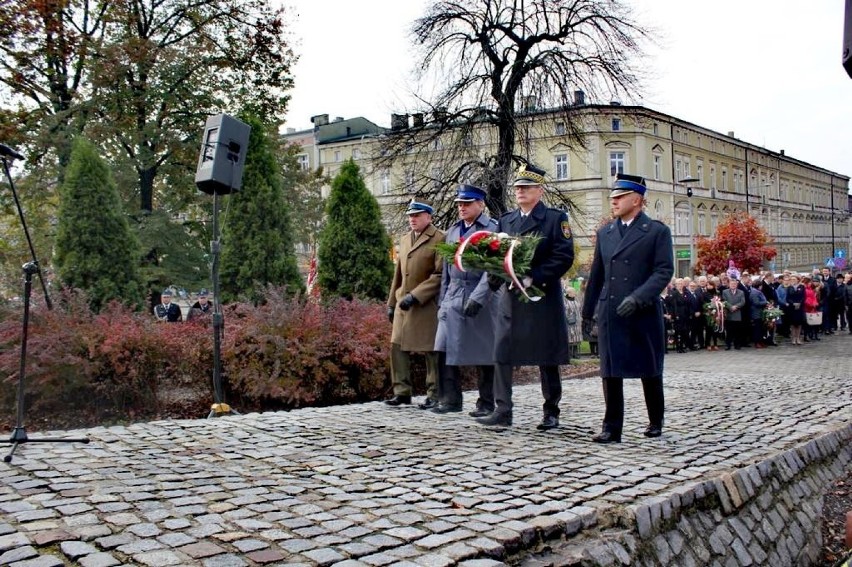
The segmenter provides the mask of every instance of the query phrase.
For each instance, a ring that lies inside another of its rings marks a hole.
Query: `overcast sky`
[[[645,106],[723,133],[733,131],[737,138],[776,151],[784,149],[789,156],[847,175],[852,175],[852,82],[841,65],[844,0],[717,0],[710,2],[675,0],[631,0],[638,21],[658,31],[659,47],[651,47],[642,66],[650,76],[640,102]],[[361,116],[388,127],[391,113],[403,109],[413,63],[408,34],[411,22],[422,14],[429,0],[275,0],[290,8],[287,12],[294,46],[301,59],[294,68],[295,86],[285,126],[300,129],[311,128],[310,117],[317,114],[348,118]]]

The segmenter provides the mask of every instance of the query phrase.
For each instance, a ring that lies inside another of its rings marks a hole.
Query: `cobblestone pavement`
[[[579,526],[595,522],[595,509],[635,501],[692,480],[765,457],[827,431],[847,426],[852,418],[852,378],[849,361],[852,337],[846,333],[801,346],[668,355],[666,366],[667,421],[663,438],[648,440],[641,435],[646,422],[640,384],[633,380],[626,384],[627,425],[623,444],[602,446],[589,442],[599,425],[603,407],[599,378],[565,380],[560,429],[538,433],[541,397],[536,386],[516,387],[515,427],[497,431],[476,425],[466,414],[437,415],[410,407],[398,409],[375,403],[207,419],[155,422],[66,433],[91,437],[89,445],[27,443],[19,447],[11,464],[0,463],[0,563],[20,566],[199,565],[212,566],[276,564],[333,565],[496,565],[494,560],[525,547],[537,531],[552,524],[553,518]],[[472,392],[465,393],[466,410],[472,405]]]

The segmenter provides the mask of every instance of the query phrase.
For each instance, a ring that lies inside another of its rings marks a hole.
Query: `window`
[[[675,175],[676,179],[673,181],[677,181],[684,178],[683,173],[683,164],[681,159],[676,159],[675,166]]]
[[[309,169],[309,160],[307,154],[302,154],[297,156],[297,162],[301,170],[305,171]]]
[[[566,128],[565,123],[560,121],[555,123],[555,135],[559,136],[563,136],[566,132]]]
[[[654,207],[655,213],[655,220],[663,221],[663,205],[661,201],[657,200],[655,203]]]
[[[710,185],[711,189],[717,189],[716,171],[715,167],[711,165],[710,172]]]
[[[699,182],[698,186],[700,187],[704,187],[705,186],[703,176],[703,167],[704,166],[699,163],[696,169]]]
[[[564,180],[568,179],[569,175],[569,171],[568,154],[559,154],[555,156],[555,171],[557,180]]]
[[[684,158],[684,168],[683,175],[684,173],[684,178],[692,176],[691,175],[691,171],[690,160],[686,158]]]
[[[611,122],[612,130],[613,131],[621,131],[621,119],[619,118],[612,118]]]
[[[465,132],[463,135],[462,140],[462,144],[460,144],[464,147],[471,147],[473,144],[473,140],[471,132]]]
[[[697,214],[697,218],[696,233],[700,235],[704,235],[708,234],[705,231],[706,215],[703,211]]]
[[[391,190],[391,185],[390,174],[389,170],[385,169],[380,172],[380,190],[382,194],[388,194]]]
[[[653,133],[655,136],[659,135],[659,128],[657,123],[654,123],[653,126]]]
[[[414,193],[415,175],[414,170],[410,169],[405,171],[405,184],[406,190],[410,193]]]
[[[675,235],[689,235],[689,209],[683,210],[679,209],[675,211]]]
[[[335,150],[333,156],[334,154],[334,158],[333,161],[336,162],[340,162],[342,159],[342,155],[340,150]]]
[[[619,173],[623,174],[625,170],[625,156],[624,152],[610,152],[610,167],[611,175],[614,176]]]
[[[353,159],[361,159],[361,149],[359,148],[354,148],[352,154]]]
[[[656,155],[653,157],[654,167],[654,180],[661,180],[662,162],[662,156]]]
[[[721,188],[724,192],[728,190],[728,186],[727,179],[728,179],[727,172],[727,168],[723,167],[721,171]]]

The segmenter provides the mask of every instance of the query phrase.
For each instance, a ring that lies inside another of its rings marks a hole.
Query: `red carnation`
[[[490,233],[484,231],[480,231],[471,236],[469,244],[472,245],[476,245],[485,238],[490,237]]]
[[[499,250],[501,244],[499,239],[493,239],[489,244],[489,246],[490,250],[495,251]]]

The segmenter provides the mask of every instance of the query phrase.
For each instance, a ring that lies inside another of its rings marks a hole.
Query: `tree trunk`
[[[154,182],[157,172],[157,167],[150,167],[143,170],[138,170],[140,189],[141,205],[141,210],[149,212],[153,212],[153,192]]]

